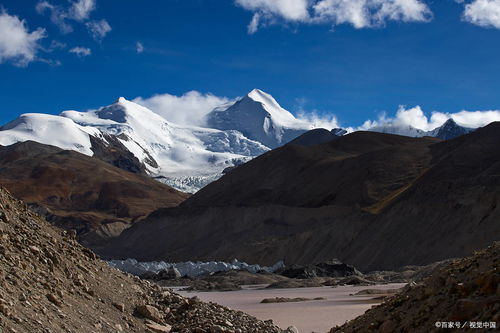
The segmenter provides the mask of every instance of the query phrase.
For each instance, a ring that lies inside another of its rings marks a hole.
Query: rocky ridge
[[[500,319],[500,244],[498,242],[486,249],[475,253],[474,256],[455,260],[439,269],[429,277],[404,288],[402,292],[388,299],[382,304],[369,310],[363,315],[349,322],[342,326],[331,329],[330,333],[342,332],[346,333],[373,332],[389,333],[394,332],[430,332],[439,331],[443,328],[457,328],[457,323],[466,330],[477,331],[477,322],[481,323],[482,328],[488,329],[492,322],[498,327]],[[488,327],[483,327],[484,323],[488,323]]]
[[[113,269],[89,250],[83,247],[68,233],[51,226],[33,212],[23,203],[13,198],[4,188],[0,190],[0,331],[9,333],[32,332],[54,333],[63,332],[211,332],[284,332],[269,321],[264,322],[238,311],[233,311],[219,305],[204,303],[195,298],[187,299],[167,289]]]

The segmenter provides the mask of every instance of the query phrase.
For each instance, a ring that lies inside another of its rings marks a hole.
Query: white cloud
[[[90,48],[82,47],[75,47],[69,50],[70,53],[73,53],[79,57],[85,57],[91,55],[91,53],[92,53]]]
[[[141,42],[137,42],[136,45],[136,52],[139,54],[144,52],[144,47],[142,43]]]
[[[63,8],[59,6],[55,6],[51,4],[47,1],[39,1],[36,6],[36,10],[39,14],[43,15],[47,10],[50,14],[50,19],[54,24],[58,26],[61,32],[66,34],[72,32],[73,30],[72,26],[65,21],[69,18],[67,13]]]
[[[112,29],[108,22],[104,19],[97,21],[91,21],[86,23],[86,25],[93,38],[97,41],[101,41]]]
[[[352,25],[356,28],[367,28],[383,26],[388,21],[419,22],[426,22],[431,18],[432,14],[427,5],[420,0],[322,0],[313,5],[314,16],[313,19],[322,22],[328,22],[336,25],[348,23]]]
[[[70,3],[68,7],[52,4],[46,0],[40,0],[36,6],[36,10],[39,14],[43,14],[49,11],[51,21],[58,26],[61,32],[65,34],[73,32],[73,26],[67,21],[76,21],[85,24],[89,32],[96,41],[101,41],[112,29],[108,22],[105,19],[89,21],[91,13],[96,9],[96,0],[69,0]]]
[[[133,101],[148,108],[170,121],[174,123],[186,125],[196,125],[201,126],[205,124],[205,116],[216,107],[229,103],[231,100],[225,97],[220,97],[210,94],[205,94],[195,91],[191,91],[181,96],[177,96],[169,94],[163,94],[155,95],[149,98],[138,97]]]
[[[92,11],[95,10],[96,6],[95,0],[76,0],[78,1],[73,1],[68,11],[70,17],[75,20],[80,22],[88,19]]]
[[[290,22],[299,22],[313,24],[330,24],[334,25],[345,24],[350,24],[357,28],[370,28],[382,26],[388,21],[419,22],[425,22],[431,19],[432,13],[426,4],[421,0],[235,0],[236,4],[255,13],[248,27],[249,33],[255,33],[261,25],[275,24],[281,21]]]
[[[401,105],[399,109],[394,117],[389,117],[385,114],[381,114],[377,120],[368,120],[357,130],[367,130],[373,128],[391,126],[402,128],[412,127],[424,131],[430,131],[444,124],[448,119],[452,119],[458,124],[465,127],[476,128],[485,126],[494,121],[500,121],[500,110],[484,111],[462,111],[455,113],[432,112],[430,117],[426,115],[420,106],[408,109]]]
[[[491,27],[495,28],[500,29],[500,0],[474,0],[473,2],[466,5],[465,10],[463,16],[465,21],[479,26],[486,27]]]
[[[300,97],[295,99],[297,111],[295,117],[299,120],[305,122],[303,123],[311,124],[313,128],[324,128],[329,130],[341,127],[336,116],[332,114],[321,113],[316,110],[306,110],[306,106],[308,103],[308,99],[304,97]]]
[[[44,29],[40,28],[30,32],[24,20],[20,19],[16,16],[9,15],[6,11],[2,10],[0,13],[0,63],[11,61],[18,66],[25,66],[36,59],[37,52],[40,48],[39,41],[47,36]]]
[[[296,118],[307,123],[312,125],[314,129],[315,128],[322,128],[330,130],[341,127],[338,122],[336,115],[323,115],[313,111],[311,112],[301,111],[297,114]]]
[[[487,125],[495,121],[500,121],[500,110],[492,110],[488,111],[463,111],[456,113],[448,115],[451,118],[460,125],[473,128],[482,127]]]

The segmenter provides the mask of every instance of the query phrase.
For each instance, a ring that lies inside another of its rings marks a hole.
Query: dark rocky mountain
[[[91,149],[94,153],[93,157],[97,158],[114,166],[123,170],[144,175],[148,175],[148,173],[145,165],[119,141],[117,137],[108,134],[104,134],[99,139],[93,136],[89,136],[91,144]]]
[[[49,221],[63,228],[76,230],[80,240],[86,245],[93,246],[107,238],[116,236],[131,225],[159,208],[176,206],[189,196],[175,190],[146,176],[125,171],[93,157],[89,157],[73,151],[67,151],[54,147],[29,141],[0,148],[0,185],[8,189],[12,194],[28,203],[39,212],[43,213]],[[114,146],[110,146],[96,149],[96,154],[108,155],[110,162],[137,172],[141,171],[137,160],[129,156],[111,152]]]
[[[336,135],[335,129],[331,131],[321,128],[315,129],[309,131],[305,133],[293,140],[288,143],[291,144],[306,146],[309,146],[326,143],[337,139],[343,135]]]
[[[363,271],[396,268],[410,264],[423,265],[447,258],[467,255],[499,238],[500,196],[500,123],[493,123],[470,134],[448,141],[428,137],[416,138],[369,132],[356,132],[329,143],[313,146],[285,145],[233,170],[218,181],[209,185],[187,200],[177,208],[160,210],[152,214],[147,221],[126,231],[101,253],[113,257],[132,257],[142,260],[164,259],[168,261],[229,259],[237,258],[251,263],[270,264],[282,259],[287,263],[307,264],[324,261],[334,257],[353,265]]]
[[[453,119],[449,119],[441,126],[433,130],[432,136],[445,140],[449,140],[469,133],[475,130],[475,129],[463,127],[457,124]]]

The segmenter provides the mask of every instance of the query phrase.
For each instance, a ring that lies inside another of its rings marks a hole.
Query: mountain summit
[[[258,89],[254,89],[240,100],[225,109],[216,109],[209,114],[207,118],[208,127],[215,128],[221,130],[237,130],[250,139],[255,140],[262,143],[269,148],[276,148],[294,139],[309,130],[314,129],[311,124],[296,118],[288,111],[282,108],[276,100],[270,95]]]

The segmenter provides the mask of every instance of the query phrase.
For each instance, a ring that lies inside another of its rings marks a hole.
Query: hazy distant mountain
[[[381,125],[377,125],[368,129],[368,131],[399,135],[413,137],[422,137],[427,136],[436,137],[444,140],[448,140],[471,132],[476,129],[468,128],[459,125],[452,119],[448,119],[444,124],[434,129],[429,131],[425,131],[408,125],[404,125],[394,124],[390,123]]]

